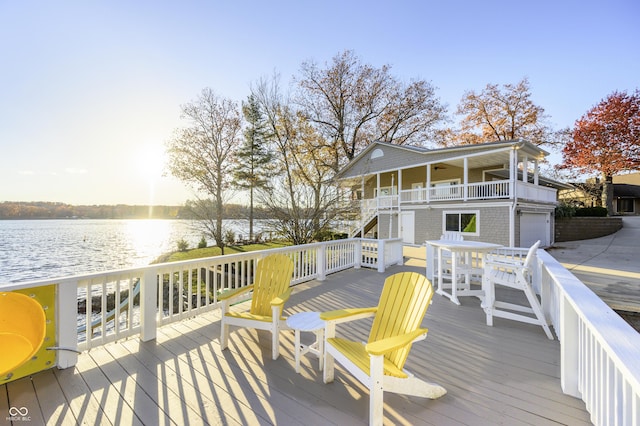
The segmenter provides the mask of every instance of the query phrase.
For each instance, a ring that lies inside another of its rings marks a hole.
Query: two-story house
[[[337,178],[343,186],[351,187],[353,198],[360,201],[360,218],[351,235],[384,238],[400,237],[408,244],[422,244],[426,240],[437,239],[446,231],[458,231],[463,233],[465,239],[492,242],[508,246],[528,246],[540,239],[543,247],[553,244],[554,213],[557,197],[557,189],[566,185],[542,177],[539,173],[539,163],[548,153],[527,141],[515,140],[437,149],[430,149],[376,142],[371,144],[338,173]]]

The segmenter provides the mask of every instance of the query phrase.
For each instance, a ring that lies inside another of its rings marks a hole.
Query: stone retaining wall
[[[582,217],[558,218],[555,218],[555,242],[571,241],[596,238],[609,235],[621,229],[623,225],[621,217]]]

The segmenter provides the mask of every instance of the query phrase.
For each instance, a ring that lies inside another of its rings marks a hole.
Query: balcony
[[[7,286],[3,290],[57,286],[58,303],[57,345],[83,350],[79,355],[67,350],[58,351],[56,364],[67,369],[49,369],[0,386],[0,419],[4,419],[11,407],[26,408],[31,422],[58,424],[193,424],[216,423],[251,424],[363,424],[367,421],[368,391],[338,367],[335,383],[324,385],[315,359],[303,357],[302,375],[294,372],[293,331],[282,334],[283,356],[272,362],[269,334],[245,329],[232,333],[229,351],[219,350],[219,314],[216,289],[248,285],[250,265],[265,252],[221,257]],[[426,341],[415,344],[406,366],[422,378],[443,385],[449,393],[436,401],[385,394],[385,422],[396,424],[615,424],[636,425],[640,419],[640,362],[637,357],[640,336],[544,250],[538,254],[545,313],[549,315],[561,342],[548,340],[540,327],[496,318],[494,327],[486,326],[478,298],[462,298],[460,307],[437,295],[422,324],[430,330]],[[400,252],[399,242],[354,239],[274,250],[290,254],[296,263],[292,296],[285,310],[286,314],[307,311],[322,311],[348,306],[374,306],[386,275],[406,270],[425,271],[425,259]],[[133,292],[140,282],[140,300],[124,308],[125,312],[110,319],[105,295],[115,293],[118,302],[125,290]],[[166,297],[161,307],[157,302],[159,295],[178,294],[175,298]],[[77,297],[85,297],[85,303],[77,316]],[[90,299],[97,297],[102,308],[95,312]]]
[[[511,199],[514,198],[511,182],[507,180],[499,180],[501,181],[481,182],[444,186],[438,187],[401,190],[399,198],[401,204],[428,204],[433,202]],[[556,189],[520,181],[516,181],[516,189],[515,194],[518,199],[549,203],[556,203]],[[381,196],[377,198],[377,204],[379,209],[387,209],[397,207],[398,203],[398,196]]]

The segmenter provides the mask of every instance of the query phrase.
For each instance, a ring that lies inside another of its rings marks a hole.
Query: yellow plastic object
[[[274,254],[266,257],[258,262],[254,279],[254,286],[250,311],[251,314],[255,315],[271,317],[272,313],[272,309],[271,304],[274,299],[281,297],[286,301],[294,265],[288,256],[281,254]],[[282,310],[284,303],[282,303],[280,309],[280,315],[282,314]]]
[[[21,366],[31,359],[39,350],[44,340],[46,332],[46,318],[43,308],[37,300],[26,295],[14,292],[1,292],[0,297],[0,376],[3,376]]]
[[[291,294],[290,284],[294,268],[294,263],[288,256],[281,254],[272,254],[257,262],[252,289],[250,310],[246,312],[229,311],[232,299],[244,291],[238,290],[223,293],[219,298],[222,318],[221,323],[220,346],[223,351],[228,347],[230,326],[246,327],[270,331],[272,336],[272,359],[277,359],[279,355],[279,336],[281,328],[286,328],[282,314],[285,303],[289,298]]]
[[[431,283],[422,274],[406,272],[393,275],[386,279],[380,299],[377,312],[374,318],[371,331],[369,336],[368,343],[372,343],[384,339],[414,332],[420,327],[434,293]],[[385,358],[399,368],[403,369],[412,344],[408,344],[395,350],[385,353]]]

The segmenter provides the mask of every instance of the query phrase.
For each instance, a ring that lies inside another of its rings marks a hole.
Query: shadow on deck
[[[270,335],[266,332],[232,328],[229,350],[221,352],[219,346],[219,315],[217,311],[160,328],[156,341],[142,342],[136,338],[109,344],[82,354],[76,367],[65,370],[49,370],[0,387],[0,424],[4,424],[11,408],[27,408],[31,424],[188,424],[277,424],[288,425],[365,424],[368,419],[368,391],[337,365],[335,383],[324,385],[316,358],[303,356],[301,374],[296,374],[293,353],[293,331],[285,331],[281,336],[282,354],[277,361],[271,360]],[[437,294],[422,325],[430,329],[427,339],[414,345],[406,366],[420,378],[443,385],[449,393],[435,401],[385,393],[385,424],[463,425],[501,424],[516,425],[572,425],[591,424],[583,402],[562,393],[559,378],[560,347],[557,341],[549,341],[540,327],[496,318],[493,328],[487,326],[478,298],[462,297],[462,306],[457,306]],[[324,282],[313,281],[297,285],[286,308],[286,314],[307,311],[321,311],[344,307],[376,306],[385,276],[404,270],[424,271],[424,263],[409,257],[405,265],[390,268],[385,275],[369,270],[349,270],[328,276]],[[369,323],[364,319],[346,335],[366,340]],[[303,343],[312,341],[313,333],[302,333]]]

